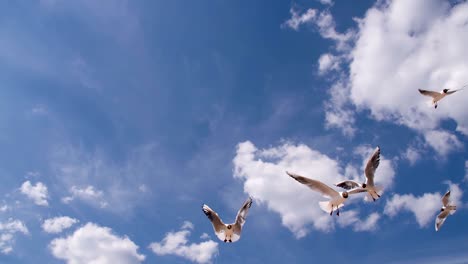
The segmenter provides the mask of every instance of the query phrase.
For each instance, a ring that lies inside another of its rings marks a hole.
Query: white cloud
[[[0,222],[0,251],[4,254],[8,254],[12,252],[13,250],[14,237],[15,233],[29,234],[29,232],[26,226],[22,221],[18,220],[14,220],[10,218],[7,222],[3,223],[4,222]]]
[[[102,208],[106,207],[108,204],[103,198],[103,192],[100,190],[98,190],[93,186],[90,185],[85,188],[80,188],[76,186],[72,186],[70,190],[71,196],[69,196],[62,198],[62,201],[67,204],[75,199],[79,199],[86,202],[99,205]]]
[[[198,243],[194,243],[188,244],[188,237],[192,231],[189,230],[193,229],[193,224],[187,221],[185,221],[180,231],[167,233],[163,240],[160,242],[154,242],[150,244],[149,248],[156,254],[160,256],[167,255],[174,255],[182,257],[194,262],[199,263],[211,263],[212,259],[218,252],[218,243],[211,240],[206,241]]]
[[[327,5],[331,5],[329,6],[333,5],[334,1],[333,3],[333,0],[317,0],[322,4]]]
[[[421,159],[421,155],[420,150],[413,146],[409,146],[403,154],[402,157],[409,162],[410,165],[414,165],[417,161]]]
[[[138,246],[127,237],[120,237],[112,233],[110,228],[99,226],[93,223],[88,223],[80,228],[68,237],[55,239],[50,242],[49,247],[53,255],[57,258],[65,261],[70,264],[92,263],[107,264],[120,263],[124,264],[141,263],[146,257],[138,253]]]
[[[48,233],[59,233],[66,229],[70,228],[74,224],[79,222],[78,220],[67,216],[62,216],[64,217],[58,217],[47,219],[44,222],[42,226],[43,230]]]
[[[291,18],[284,22],[282,26],[287,27],[289,27],[297,31],[302,24],[311,23],[316,16],[318,12],[314,9],[308,9],[305,13],[301,14],[299,14],[299,12],[293,8],[290,9],[291,17]]]
[[[36,205],[44,206],[48,206],[48,200],[47,202],[48,194],[47,186],[45,185],[41,182],[37,182],[36,185],[32,185],[30,181],[25,181],[22,185],[20,189],[21,193],[25,194],[29,199],[33,200]]]
[[[285,174],[286,170],[319,180],[330,185],[345,179],[342,174],[342,170],[337,162],[327,156],[304,145],[294,145],[290,143],[285,143],[279,146],[261,150],[257,149],[250,141],[238,143],[236,156],[233,161],[235,169],[234,177],[244,180],[244,191],[261,203],[265,203],[269,209],[279,214],[283,225],[293,232],[297,238],[303,237],[310,231],[310,227],[322,231],[331,231],[334,227],[333,218],[319,208],[317,203],[326,199],[293,180]],[[393,179],[394,170],[385,166],[384,169],[379,168],[376,175],[376,183],[383,179],[382,185],[387,186],[391,185],[390,179]],[[346,176],[357,174],[355,169],[351,166],[346,166],[345,172]],[[353,200],[352,198],[345,207],[344,212]],[[352,196],[358,198],[360,196]]]
[[[338,48],[344,41],[340,34],[322,28],[333,28],[328,21],[333,20],[325,13],[320,33],[324,38],[336,40],[338,54],[350,62],[349,71],[344,70],[347,85],[342,87],[350,102],[359,110],[370,110],[371,116],[377,120],[384,120],[404,125],[423,133],[428,140],[427,131],[437,131],[441,121],[448,118],[454,120],[457,124],[456,130],[468,136],[468,104],[466,104],[468,93],[460,92],[444,99],[436,109],[427,105],[428,98],[420,95],[416,89],[440,90],[444,88],[457,88],[468,83],[468,51],[465,47],[468,40],[468,28],[465,22],[468,17],[468,2],[462,2],[452,6],[445,0],[418,0],[412,1],[396,0],[394,1],[378,1],[374,7],[368,10],[363,19],[358,19],[358,31],[355,38],[350,37],[349,49]],[[452,149],[445,148],[438,154],[445,155]],[[456,147],[458,140],[452,136],[450,140]]]
[[[426,193],[421,196],[417,197],[412,194],[404,194],[406,195],[394,194],[387,202],[385,206],[384,213],[392,218],[401,211],[410,211],[415,215],[417,223],[421,227],[426,227],[429,223],[433,223],[435,215],[439,212],[442,205],[441,199],[443,194],[437,193]],[[461,207],[461,198],[463,193],[459,186],[450,182],[447,182],[451,191],[451,203]]]
[[[463,143],[459,141],[456,136],[446,131],[440,130],[434,130],[425,132],[424,136],[427,143],[430,146],[441,156],[444,157],[451,152],[455,150],[459,150],[463,147]]]
[[[356,130],[354,127],[355,120],[353,112],[349,107],[348,96],[346,93],[347,89],[344,89],[345,84],[342,82],[337,82],[329,89],[330,98],[325,104],[325,126],[327,129],[334,128],[340,128],[343,134],[343,135],[351,137],[354,136]]]
[[[465,178],[464,176],[465,181],[468,181],[468,160],[466,161],[465,162]]]
[[[368,216],[364,221],[361,220],[358,215],[358,211],[354,210],[350,210],[343,213],[338,220],[338,224],[343,227],[352,226],[354,231],[359,232],[369,231],[373,231],[377,229],[377,223],[381,216],[377,213],[373,213]]]
[[[324,74],[332,70],[339,70],[340,68],[341,59],[338,57],[329,53],[326,53],[321,55],[318,62],[319,62],[319,74]]]

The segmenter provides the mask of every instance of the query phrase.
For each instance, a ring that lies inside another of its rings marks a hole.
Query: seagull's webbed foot
[[[227,239],[224,239],[225,244],[227,241]]]
[[[339,209],[337,209],[337,211],[336,215],[339,216]]]
[[[437,106],[439,105],[435,104],[434,108],[437,109]]]
[[[330,216],[332,216],[333,210],[333,208],[330,213]]]
[[[229,242],[232,243],[232,240],[230,238]]]

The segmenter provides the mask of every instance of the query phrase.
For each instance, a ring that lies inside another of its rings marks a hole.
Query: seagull
[[[437,108],[437,102],[441,100],[448,95],[452,94],[463,89],[464,88],[456,90],[444,89],[440,92],[431,91],[427,90],[418,89],[419,92],[423,95],[432,97],[432,103],[434,106],[434,108]]]
[[[366,190],[358,188],[359,189],[354,189],[348,192],[346,191],[342,192],[338,192],[334,190],[330,187],[320,181],[311,179],[295,174],[286,171],[286,173],[297,181],[301,183],[306,185],[313,190],[319,192],[324,196],[330,198],[330,201],[325,201],[319,202],[320,208],[326,212],[330,212],[330,216],[336,208],[336,215],[339,216],[339,208],[343,207],[345,201],[350,194],[360,193],[361,192],[365,192]]]
[[[238,212],[236,218],[236,222],[231,224],[225,224],[220,218],[217,213],[204,203],[202,209],[205,214],[209,219],[212,223],[216,236],[221,240],[225,242],[231,242],[229,243],[235,242],[240,239],[242,227],[244,225],[248,211],[251,206],[252,202],[252,198],[250,196],[244,203]]]
[[[381,196],[377,193],[381,188],[374,186],[374,176],[375,172],[379,165],[380,161],[380,147],[377,147],[367,162],[365,170],[366,182],[361,185],[354,181],[348,180],[340,182],[335,184],[335,186],[348,190],[360,187],[369,193],[374,202]]]
[[[435,223],[435,230],[438,231],[441,227],[445,221],[449,214],[453,214],[456,210],[456,206],[454,205],[450,205],[450,191],[449,191],[442,197],[442,201],[443,205],[441,209],[441,211],[437,217]]]

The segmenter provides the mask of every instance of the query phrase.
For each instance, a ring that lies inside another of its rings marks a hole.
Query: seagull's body
[[[375,186],[374,182],[374,178],[375,172],[378,167],[380,163],[380,147],[377,147],[369,159],[366,165],[365,172],[366,179],[365,183],[360,184],[354,181],[348,180],[337,183],[334,185],[344,189],[349,190],[356,188],[361,188],[367,192],[375,202],[380,196],[378,192],[380,188]]]
[[[234,242],[240,239],[241,232],[249,209],[252,203],[252,199],[249,197],[244,203],[238,212],[236,218],[236,222],[231,224],[225,224],[220,218],[217,213],[205,204],[202,206],[202,210],[212,223],[216,236],[221,240],[225,242]]]
[[[436,218],[435,225],[435,230],[438,231],[441,227],[445,221],[448,216],[456,211],[456,206],[454,205],[450,205],[450,191],[449,191],[443,196],[442,201],[443,205],[439,214]]]
[[[443,90],[439,92],[426,90],[418,89],[419,92],[423,95],[428,96],[432,98],[432,103],[434,106],[434,108],[437,108],[437,103],[441,100],[448,95],[452,94],[460,90],[461,89],[457,90],[448,91],[451,89],[443,89]]]
[[[348,192],[347,191],[341,192],[337,192],[327,185],[319,181],[311,179],[295,174],[288,172],[286,172],[289,176],[293,178],[297,181],[307,186],[313,190],[319,192],[324,196],[331,199],[328,201],[319,202],[320,208],[326,212],[330,212],[330,216],[336,209],[337,213],[336,213],[339,217],[339,208],[341,208],[346,200],[350,194],[360,193],[361,192],[365,192],[365,190],[359,188],[352,190]]]

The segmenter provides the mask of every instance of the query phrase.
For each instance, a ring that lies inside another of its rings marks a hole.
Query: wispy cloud
[[[13,250],[14,238],[16,233],[21,233],[26,235],[29,234],[29,231],[25,224],[22,221],[10,218],[8,221],[4,222],[0,222],[0,251],[4,254],[8,254],[12,252]]]

